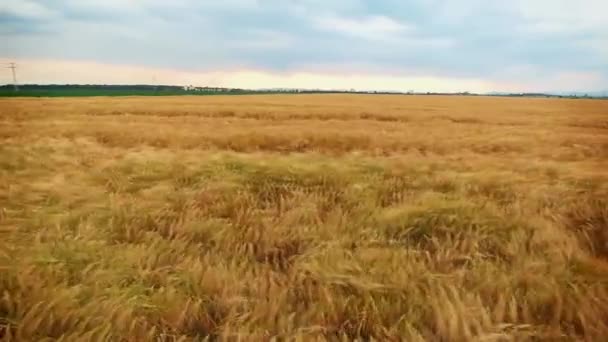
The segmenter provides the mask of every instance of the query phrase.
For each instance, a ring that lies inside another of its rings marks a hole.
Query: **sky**
[[[0,63],[17,62],[19,83],[162,84],[255,88],[294,88],[423,91],[604,91],[608,89],[608,0],[521,0],[499,1],[475,0],[203,0],[0,0]],[[0,73],[0,84],[12,83],[10,69]]]

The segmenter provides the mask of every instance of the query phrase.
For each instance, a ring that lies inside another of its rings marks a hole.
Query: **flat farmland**
[[[208,339],[255,341],[286,340],[470,341],[573,340],[599,341],[608,336],[608,101],[530,98],[351,95],[255,95],[247,96],[217,96],[0,99],[0,340],[194,341]]]

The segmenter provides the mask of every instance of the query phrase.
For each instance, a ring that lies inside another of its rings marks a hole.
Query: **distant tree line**
[[[465,91],[452,93],[444,92],[420,92],[410,91],[406,92],[392,91],[372,91],[340,90],[300,89],[273,89],[253,90],[237,88],[158,85],[141,84],[129,85],[107,85],[85,84],[48,84],[44,85],[34,84],[20,85],[17,92],[12,85],[0,85],[0,96],[59,97],[84,96],[156,96],[179,95],[208,95],[221,94],[232,95],[255,94],[354,94],[414,95],[468,96],[492,96],[515,97],[547,97],[570,98],[591,98],[590,96],[572,95],[559,95],[540,93],[502,93],[478,94]],[[593,98],[606,98],[606,96],[596,96]]]
[[[242,89],[230,88],[206,88],[203,92],[197,88],[167,85],[147,85],[143,84],[135,85],[107,85],[53,84],[43,85],[33,84],[19,85],[19,90],[15,91],[12,85],[8,85],[0,86],[0,96],[62,97],[79,96],[156,96],[179,95],[195,95],[220,93],[233,94],[241,94],[252,93],[252,91]]]

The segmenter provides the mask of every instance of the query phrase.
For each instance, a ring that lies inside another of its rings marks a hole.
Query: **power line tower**
[[[13,82],[14,90],[17,91],[19,90],[18,86],[16,73],[17,67],[16,63],[12,62],[10,63],[9,63],[7,68],[11,69],[12,71]]]

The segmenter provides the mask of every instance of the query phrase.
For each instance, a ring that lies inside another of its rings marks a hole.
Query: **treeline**
[[[221,93],[232,94],[241,94],[252,93],[252,91],[242,89],[224,88],[208,88],[203,91],[196,88],[166,85],[62,85],[58,85],[52,84],[48,85],[28,84],[19,86],[16,91],[13,85],[0,85],[0,96],[51,97],[93,96],[157,96],[180,95],[197,95]]]
[[[567,98],[606,98],[606,96],[590,96],[577,94],[569,95],[561,95],[541,93],[501,93],[479,94],[467,92],[457,92],[453,93],[441,92],[423,92],[371,91],[341,90],[295,89],[275,89],[253,90],[234,88],[161,85],[149,85],[145,84],[129,85],[57,84],[40,85],[36,84],[19,85],[17,90],[11,85],[0,85],[0,97],[63,97],[86,96],[159,96],[182,95],[216,95],[220,94],[229,95],[260,94],[372,94],[395,95],[430,95],[453,96],[490,96],[513,97],[544,97]]]

